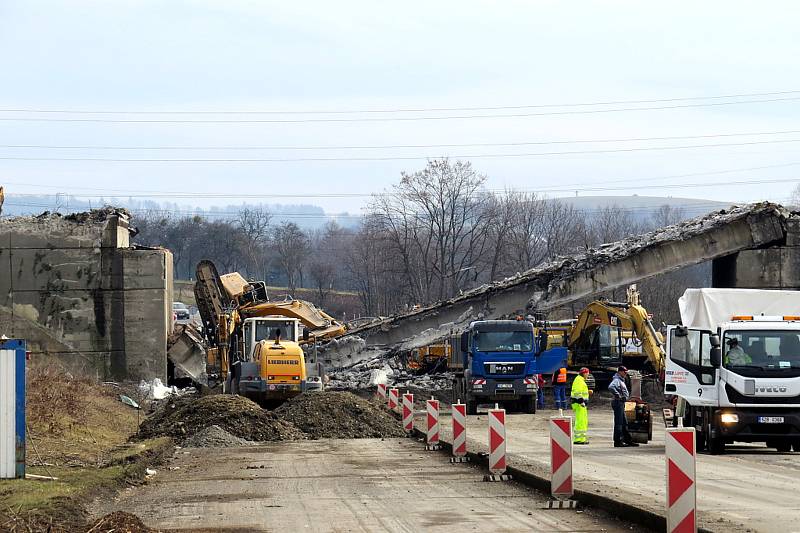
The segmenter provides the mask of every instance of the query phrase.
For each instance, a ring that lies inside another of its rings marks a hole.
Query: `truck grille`
[[[485,362],[484,367],[485,373],[491,375],[518,375],[524,373],[525,363],[523,362]]]

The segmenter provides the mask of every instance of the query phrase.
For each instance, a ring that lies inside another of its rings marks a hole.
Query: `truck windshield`
[[[281,340],[291,341],[295,341],[293,323],[290,321],[275,321],[272,320],[268,321],[256,321],[255,341],[257,342],[261,340],[274,340],[276,331],[280,330],[280,336]]]
[[[531,331],[479,331],[474,333],[474,340],[477,351],[484,352],[528,352],[532,351],[533,341],[533,335]]]
[[[783,330],[730,330],[725,333],[723,345],[723,363],[724,367],[744,376],[750,377],[769,376],[791,377],[800,375],[800,337],[797,331]]]

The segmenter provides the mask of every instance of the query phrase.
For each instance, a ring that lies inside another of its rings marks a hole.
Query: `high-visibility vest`
[[[560,368],[558,372],[559,372],[556,379],[557,383],[566,383],[567,379],[567,369],[565,368]]]
[[[574,379],[572,384],[570,398],[582,398],[585,400],[589,400],[589,390],[585,380],[582,375],[578,375]]]

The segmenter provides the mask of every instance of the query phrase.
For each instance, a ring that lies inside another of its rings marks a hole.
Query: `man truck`
[[[478,405],[482,403],[501,403],[507,409],[514,409],[529,413],[536,413],[537,374],[548,374],[567,365],[567,347],[555,347],[547,350],[547,336],[535,337],[533,323],[523,320],[484,320],[472,322],[460,336],[453,336],[453,341],[458,338],[458,345],[450,349],[451,359],[448,365],[454,370],[453,400],[460,399],[466,403],[468,414],[477,414]]]
[[[779,451],[800,450],[800,292],[792,291],[736,289],[688,289],[679,301],[682,325],[668,326],[666,357],[665,392],[678,398],[675,414],[675,423],[681,418],[685,427],[694,427],[697,432],[697,447],[713,454],[723,453],[726,445],[735,442],[763,442]]]

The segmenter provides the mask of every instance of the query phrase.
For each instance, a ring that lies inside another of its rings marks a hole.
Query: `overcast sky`
[[[224,198],[176,199],[188,205],[236,204],[255,194],[261,202],[314,203],[331,212],[359,211],[367,197],[318,197],[314,195],[361,195],[381,191],[397,181],[401,171],[423,168],[426,156],[464,156],[489,177],[488,187],[546,191],[551,195],[630,194],[691,197],[734,201],[785,200],[800,169],[800,99],[798,19],[800,7],[796,2],[562,2],[389,2],[145,1],[23,1],[0,3],[0,118],[36,121],[0,120],[0,158],[207,159],[368,159],[356,161],[189,162],[57,161],[0,159],[0,181],[9,193],[144,194],[161,191],[228,195]],[[10,109],[92,111],[335,111],[505,107],[510,109],[376,113],[144,114],[26,113]],[[53,147],[371,147],[416,145],[412,148],[285,150],[109,150]],[[768,95],[587,106],[515,107],[756,94]],[[521,143],[674,137],[696,138],[648,141],[539,144]],[[639,150],[643,148],[726,144],[729,146],[663,150]],[[196,120],[267,120],[279,122],[213,123]],[[511,146],[428,146],[470,144],[515,144]],[[621,191],[592,191],[598,187],[627,187]],[[196,121],[192,122],[118,122],[127,120]],[[442,118],[494,114],[489,118]],[[51,148],[12,148],[8,145],[46,146]]]

